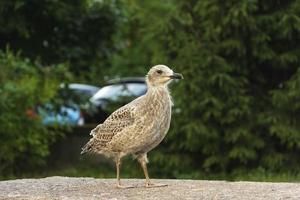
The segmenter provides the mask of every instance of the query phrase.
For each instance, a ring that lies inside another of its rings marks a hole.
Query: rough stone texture
[[[215,181],[189,180],[152,180],[156,183],[164,183],[169,185],[165,187],[155,188],[143,188],[143,180],[129,179],[123,181],[124,184],[137,185],[137,188],[123,189],[117,189],[115,186],[115,180],[111,179],[78,178],[60,177],[49,177],[41,179],[23,179],[8,181],[0,181],[0,199],[68,199],[99,199],[103,200],[107,199],[114,200],[133,199],[144,200],[148,199],[155,200],[160,200],[169,199],[173,200],[186,199],[211,199],[215,200],[224,199],[273,199],[300,199],[300,183],[273,183],[251,182],[237,182]]]

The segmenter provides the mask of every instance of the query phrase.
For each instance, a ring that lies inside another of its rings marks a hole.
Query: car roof
[[[68,83],[68,87],[71,89],[73,89],[86,90],[97,91],[101,88],[96,86],[86,84],[76,83],[70,83],[69,85]],[[67,85],[63,83],[63,84],[60,85],[62,88],[66,86]]]
[[[120,84],[129,83],[145,83],[146,81],[145,82],[145,77],[127,77],[123,78],[117,78],[109,80],[106,85],[118,84],[122,83]]]

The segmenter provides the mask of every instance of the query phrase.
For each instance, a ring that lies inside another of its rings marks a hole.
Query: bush
[[[38,105],[47,102],[50,98],[54,96],[59,86],[59,80],[66,71],[65,65],[61,65],[53,67],[44,67],[27,59],[23,59],[19,55],[15,55],[8,51],[4,52],[0,51],[0,139],[0,144],[1,148],[0,155],[0,176],[12,174],[37,166],[39,166],[45,163],[45,158],[49,152],[48,146],[59,136],[57,129],[50,130],[43,125],[38,117],[34,113],[34,108]]]

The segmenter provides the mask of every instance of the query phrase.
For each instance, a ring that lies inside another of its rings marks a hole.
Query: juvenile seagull
[[[106,155],[106,156],[115,158],[117,174],[117,187],[124,188],[127,186],[122,186],[120,180],[120,174],[121,158],[129,154],[133,155],[139,162],[143,169],[146,180],[145,185],[147,187],[155,187],[164,186],[166,185],[155,184],[151,183],[149,178],[146,164],[148,164],[147,153],[159,144],[166,135],[170,126],[172,101],[168,88],[168,85],[172,79],[183,79],[182,75],[178,73],[174,73],[170,68],[164,65],[157,65],[152,67],[146,76],[146,81],[148,89],[145,95],[141,96],[124,106],[118,109],[114,112],[101,124],[91,131],[92,138],[89,141],[83,148],[81,153],[92,152]]]

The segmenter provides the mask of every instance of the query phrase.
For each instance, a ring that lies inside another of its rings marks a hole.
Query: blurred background
[[[170,131],[161,145],[149,153],[149,169],[151,177],[161,178],[209,179],[275,181],[300,181],[300,7],[300,2],[296,0],[196,0],[184,1],[168,0],[162,1],[117,0],[0,0],[0,180],[30,177],[41,177],[57,175],[68,176],[85,176],[111,178],[115,177],[114,163],[97,155],[79,155],[82,146],[89,138],[90,130],[100,123],[114,110],[146,92],[144,76],[152,65],[165,64],[184,75],[185,80],[171,85],[172,95],[175,103]],[[144,177],[137,162],[127,157],[122,167],[122,177]]]

